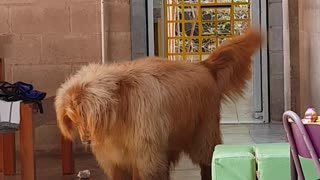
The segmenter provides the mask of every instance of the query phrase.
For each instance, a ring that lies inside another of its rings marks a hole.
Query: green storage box
[[[215,180],[256,180],[256,165],[253,146],[249,145],[217,145],[214,152],[213,156],[212,165],[212,179]]]
[[[278,179],[285,180],[290,180],[290,161],[289,157],[290,155],[289,144],[285,143],[271,143],[269,144],[256,144],[254,148],[255,150],[255,154],[257,163],[258,179],[261,180],[274,180]],[[311,179],[312,180],[317,179],[318,177],[317,173],[313,164],[313,161],[308,159],[300,158],[304,174],[307,180]]]

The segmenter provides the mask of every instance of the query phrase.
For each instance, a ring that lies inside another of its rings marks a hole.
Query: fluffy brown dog
[[[105,65],[91,65],[84,67],[64,83],[58,91],[55,104],[59,128],[65,137],[72,139],[78,134],[83,142],[91,142],[91,149],[100,165],[109,178],[114,179],[157,180],[169,180],[170,164],[175,164],[182,152],[187,154],[193,162],[200,165],[202,180],[211,180],[211,162],[214,146],[221,143],[220,122],[220,114],[221,102],[227,97],[241,96],[247,81],[251,76],[251,57],[261,44],[261,37],[259,33],[251,30],[244,35],[239,36],[221,46],[205,61],[195,64],[179,62],[172,62],[157,58],[151,58],[117,64]]]

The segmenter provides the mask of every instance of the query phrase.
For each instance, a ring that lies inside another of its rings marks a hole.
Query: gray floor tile
[[[223,138],[225,144],[247,144],[258,143],[281,142],[286,142],[285,134],[283,128],[281,124],[247,124],[245,125],[223,125],[221,126]],[[46,154],[38,153],[36,155],[38,160],[37,163],[37,178],[40,180],[69,180],[78,179],[76,175],[66,176],[61,176],[61,168],[59,154],[57,153],[53,154],[53,153]],[[172,180],[200,180],[200,171],[198,166],[192,164],[192,163],[187,156],[183,156],[181,160],[176,167],[171,173]],[[91,172],[93,180],[101,180],[105,179],[103,173],[99,167],[93,156],[89,154],[77,154],[75,158],[76,162],[76,173],[80,170],[89,169]],[[18,175],[11,177],[5,177],[0,173],[0,180],[20,180],[19,170],[20,172],[19,161],[17,165],[18,169]]]

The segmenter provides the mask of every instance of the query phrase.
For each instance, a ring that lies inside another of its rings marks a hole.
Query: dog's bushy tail
[[[259,31],[254,30],[251,28],[246,31],[245,34],[238,36],[231,40],[223,44],[214,51],[202,64],[208,68],[216,81],[217,86],[224,96],[231,98],[235,96],[242,96],[243,92],[247,80],[251,79],[251,58],[254,53],[259,49],[262,43],[262,37]]]

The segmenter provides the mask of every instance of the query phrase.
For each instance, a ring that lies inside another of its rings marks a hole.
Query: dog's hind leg
[[[211,180],[211,165],[212,157],[215,146],[222,143],[221,137],[219,120],[220,116],[212,113],[207,113],[210,115],[208,116],[203,116],[204,119],[201,120],[201,124],[197,127],[196,131],[192,140],[192,144],[191,148],[187,150],[187,153],[191,159],[193,163],[198,164],[201,168],[201,174],[202,180]]]
[[[113,166],[112,168],[108,170],[108,176],[110,180],[132,180],[132,175],[126,170],[117,166]]]
[[[126,170],[122,169],[119,167],[115,166],[113,170],[113,174],[111,176],[113,177],[110,179],[117,180],[132,180],[132,175]]]
[[[176,151],[170,150],[172,151],[168,151],[168,162],[170,167],[171,165],[174,166],[177,164],[180,159],[180,156],[181,152],[177,151]]]
[[[110,162],[108,159],[98,158],[97,159],[100,166],[104,172],[104,173],[107,177],[108,180],[132,180],[132,172],[129,170],[125,168],[119,166],[115,164]]]
[[[211,167],[211,166],[204,165],[200,165],[201,171],[201,180],[212,180]]]

